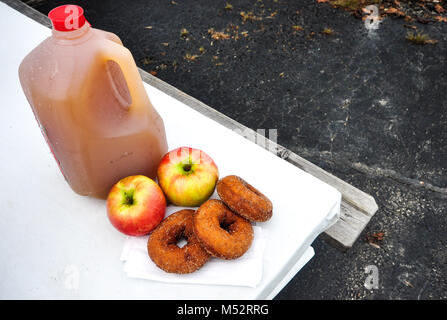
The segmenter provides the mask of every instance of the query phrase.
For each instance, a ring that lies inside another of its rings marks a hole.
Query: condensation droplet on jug
[[[53,80],[57,74],[59,70],[58,69],[58,63],[56,62],[54,66],[54,69],[49,78],[51,80]]]

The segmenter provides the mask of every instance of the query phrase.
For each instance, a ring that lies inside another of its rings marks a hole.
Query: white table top
[[[113,228],[106,216],[105,201],[79,196],[72,191],[61,174],[40,131],[20,86],[18,78],[18,67],[23,57],[49,35],[50,30],[0,2],[0,30],[3,46],[0,55],[2,70],[0,81],[0,178],[0,213],[2,221],[0,225],[0,299],[54,298],[63,299],[264,299],[274,297],[313,255],[313,250],[310,246],[315,237],[338,217],[341,197],[337,190],[185,105],[155,88],[145,84],[150,99],[164,120],[170,150],[183,145],[205,150],[215,161],[222,177],[229,174],[239,175],[258,188],[271,199],[274,207],[274,215],[270,221],[259,224],[268,236],[264,257],[262,281],[258,287],[194,285],[175,284],[128,278],[122,269],[122,263],[119,259],[125,237]],[[228,272],[236,272],[229,267]]]

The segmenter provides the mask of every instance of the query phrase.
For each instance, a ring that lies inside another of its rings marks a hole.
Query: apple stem
[[[124,200],[124,204],[129,205],[133,205],[134,203],[134,190],[124,190],[123,192]]]

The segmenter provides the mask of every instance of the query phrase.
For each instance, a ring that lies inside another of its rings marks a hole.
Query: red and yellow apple
[[[162,159],[157,170],[158,183],[169,201],[177,206],[194,207],[199,206],[209,198],[213,193],[219,176],[218,169],[214,161],[204,152],[200,150],[187,147],[181,147],[167,153]]]
[[[124,178],[115,184],[110,191],[107,198],[107,211],[109,220],[115,228],[126,235],[135,236],[141,236],[147,234],[151,231],[161,222],[164,217],[166,209],[166,199],[161,189],[155,181],[143,175],[136,175]]]

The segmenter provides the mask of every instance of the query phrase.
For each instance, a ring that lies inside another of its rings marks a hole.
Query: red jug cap
[[[73,31],[81,28],[86,22],[84,15],[84,10],[80,6],[74,5],[61,5],[51,10],[48,14],[48,16],[52,22],[54,29],[58,31]]]

